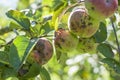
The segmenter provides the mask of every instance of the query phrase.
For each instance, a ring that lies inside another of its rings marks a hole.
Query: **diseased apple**
[[[88,11],[88,12],[90,15],[90,16],[99,20],[102,20],[109,17],[117,10],[118,6],[118,0],[85,0],[85,6]]]
[[[42,65],[48,62],[51,58],[53,54],[53,47],[51,43],[50,44],[50,40],[49,42],[48,40],[44,38],[40,38],[36,44],[30,55],[29,61],[31,58],[31,61],[34,61],[40,64],[41,65]]]
[[[55,49],[56,47],[58,51],[59,50],[62,52],[70,52],[74,51],[74,50],[77,46],[78,42],[78,38],[76,36],[72,34],[67,30],[61,28],[59,29],[55,32],[55,36],[54,41]]]
[[[99,27],[99,21],[95,19],[90,16],[89,15],[86,9],[85,8],[81,8],[79,9],[74,10],[76,11],[71,12],[71,13],[68,20],[68,27],[71,32],[78,36],[82,38],[89,38],[95,34]]]
[[[86,38],[88,39],[83,38],[79,38],[79,42],[77,47],[77,51],[80,53],[95,53],[96,51],[96,50],[98,43],[95,42],[94,38]]]

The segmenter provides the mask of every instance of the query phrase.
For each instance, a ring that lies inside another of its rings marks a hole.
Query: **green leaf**
[[[30,40],[25,52],[23,57],[23,61],[22,62],[26,61],[26,60],[30,53],[33,49],[37,42],[38,42],[39,38],[34,38]]]
[[[40,74],[41,80],[51,80],[50,75],[47,70],[43,67],[41,67],[40,72]]]
[[[120,66],[119,62],[118,62],[115,60],[111,58],[105,58],[101,61],[104,63],[105,63],[110,67],[116,72],[120,74]]]
[[[51,26],[56,30],[58,29],[59,20],[58,16],[59,17],[62,12],[67,6],[68,5],[65,1],[64,4],[59,7],[53,14]]]
[[[66,61],[68,58],[67,53],[61,53],[60,59],[58,60],[61,65],[66,65]]]
[[[36,63],[33,63],[29,70],[29,72],[24,75],[23,78],[32,78],[37,76],[40,72],[40,65]]]
[[[67,63],[65,63],[68,58],[67,53],[64,53],[56,49],[56,54],[57,60],[61,65],[65,65]]]
[[[42,5],[46,5],[46,4],[51,7],[53,2],[52,1],[54,0],[43,0],[42,3]]]
[[[59,62],[62,52],[56,49],[56,57]]]
[[[1,75],[4,80],[5,80],[10,77],[14,77],[17,76],[17,72],[11,68],[4,68],[4,70],[3,70]]]
[[[0,35],[3,35],[12,31],[9,27],[3,27],[5,28],[1,28],[0,31]]]
[[[12,67],[16,70],[18,70],[26,59],[27,59],[28,56],[37,42],[38,39],[37,38],[35,39],[30,40],[27,38],[23,36],[18,36],[13,42],[13,43],[10,48],[9,57],[9,61]]]
[[[16,37],[16,38],[13,42],[13,43],[10,47],[9,58],[11,66],[16,70],[18,70],[20,66],[21,65],[23,60],[24,54],[29,44],[29,39],[23,36],[20,36]]]
[[[0,51],[0,62],[5,64],[9,64],[9,60],[8,62],[9,58],[8,60],[8,54],[6,52],[2,51]]]
[[[54,29],[51,29],[49,22],[45,23],[41,28],[41,30],[44,30],[44,33],[41,34],[47,34]]]
[[[30,0],[19,0],[19,2],[17,6],[17,9],[21,10],[24,9],[28,8],[30,5]]]
[[[9,29],[11,30],[16,29],[20,29],[21,27],[16,23],[12,21],[11,21],[9,25]]]
[[[114,53],[113,53],[112,49],[109,44],[103,43],[102,43],[97,46],[97,50],[101,52],[99,53],[102,53],[105,57],[112,58],[114,57]]]
[[[14,20],[25,29],[29,30],[30,26],[30,22],[28,18],[24,15],[25,14],[16,10],[11,10],[7,12],[6,15],[10,18]]]
[[[5,80],[20,80],[16,77],[10,77]]]
[[[53,6],[52,7],[54,10],[55,11],[59,9],[60,7],[64,5],[64,2],[61,0],[54,0],[53,2]],[[57,5],[56,6],[56,4],[57,4]]]
[[[94,37],[97,43],[100,43],[106,40],[107,36],[107,31],[105,23],[101,22],[100,21],[100,25],[98,30],[95,34]]]
[[[78,2],[78,0],[71,0],[69,1],[73,4]]]

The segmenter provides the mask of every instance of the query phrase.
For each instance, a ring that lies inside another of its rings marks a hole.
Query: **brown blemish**
[[[93,10],[95,10],[95,8],[93,7],[90,8]]]

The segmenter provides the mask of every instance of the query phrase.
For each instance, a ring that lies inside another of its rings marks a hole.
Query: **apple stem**
[[[118,48],[119,60],[120,62],[120,47],[117,35],[116,31],[112,18],[110,18],[110,20],[112,24],[113,29],[116,40],[116,43]]]

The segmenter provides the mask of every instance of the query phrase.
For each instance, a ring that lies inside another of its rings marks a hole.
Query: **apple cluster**
[[[85,0],[84,2],[85,6],[84,8],[80,8],[73,10],[69,16],[68,21],[68,30],[62,29],[61,28],[55,31],[55,36],[54,40],[55,48],[60,51],[63,52],[70,52],[74,50],[75,50],[80,53],[94,53],[98,44],[94,39],[93,36],[99,28],[99,25],[100,21],[101,21],[107,18],[112,16],[117,9],[118,5],[118,0]]]
[[[78,53],[94,53],[96,52],[96,48],[98,44],[93,37],[93,36],[99,28],[99,22],[107,18],[112,16],[117,9],[118,5],[118,0],[84,0],[85,7],[83,8],[79,8],[75,10],[73,10],[69,16],[68,21],[68,29],[59,28],[59,29],[55,31],[54,35],[54,45],[55,49],[63,53],[75,52],[74,51]],[[39,38],[39,39],[35,45],[33,49],[28,57],[27,61],[25,61],[31,64],[36,63],[38,63],[39,65],[43,65],[47,63],[51,58],[53,54],[53,46],[50,41],[45,38]],[[19,71],[19,73],[21,76],[27,73],[28,71],[28,69],[24,69],[25,66],[23,65]]]
[[[69,14],[68,23],[68,29],[59,28],[59,29],[55,31],[54,41],[54,45],[56,49],[62,52],[69,52],[76,51],[80,53],[94,53],[98,44],[98,42],[97,44],[92,36],[96,33],[96,32],[99,28],[99,23],[100,21],[113,15],[113,14],[116,10],[118,6],[118,0],[85,0],[85,8],[80,8],[72,11],[70,15]],[[32,51],[29,57],[29,59],[33,59],[28,61],[33,61],[39,63],[41,65],[42,65],[48,62],[52,56],[53,54],[53,47],[49,40],[48,40],[44,38],[40,38]]]

